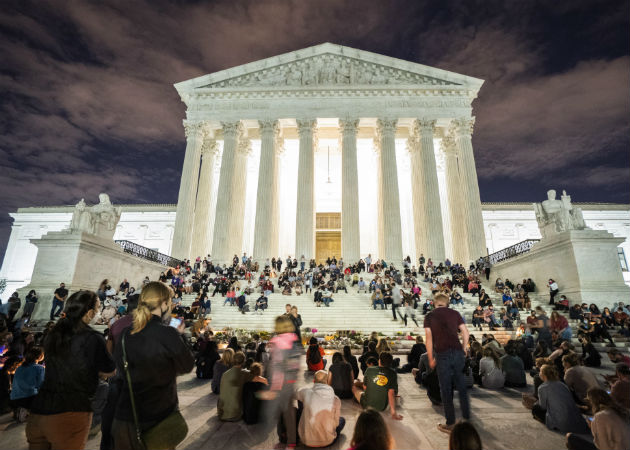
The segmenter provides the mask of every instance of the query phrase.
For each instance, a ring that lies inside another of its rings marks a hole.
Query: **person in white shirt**
[[[300,388],[295,395],[302,407],[298,411],[299,422],[298,427],[298,432],[301,442],[307,447],[326,447],[331,445],[336,441],[345,425],[345,419],[340,416],[341,402],[334,392],[333,388],[327,384],[328,372],[321,370],[315,373],[313,386]]]
[[[553,279],[549,279],[548,283],[549,287],[550,295],[549,305],[554,305],[555,303],[554,299],[557,294],[558,294],[559,290],[558,284]]]

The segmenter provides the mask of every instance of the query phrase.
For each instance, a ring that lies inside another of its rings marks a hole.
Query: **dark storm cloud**
[[[0,18],[0,132],[0,254],[9,234],[8,212],[20,206],[70,204],[82,197],[93,203],[99,191],[107,191],[115,202],[176,202],[185,143],[181,123],[185,110],[171,84],[179,81],[327,41],[410,60],[487,80],[474,104],[476,118],[474,144],[483,201],[535,200],[551,185],[569,190],[575,201],[628,201],[629,96],[628,1],[534,1],[528,2],[480,1],[422,1],[284,1],[168,2],[149,0],[132,2],[34,1],[3,2]]]

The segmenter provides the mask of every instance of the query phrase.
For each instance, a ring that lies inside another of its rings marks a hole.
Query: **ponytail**
[[[133,324],[131,333],[134,334],[143,330],[151,319],[152,314],[151,311],[161,306],[162,304],[170,302],[172,298],[173,292],[167,285],[161,282],[154,281],[146,284],[142,290],[138,302],[138,306],[133,312]]]
[[[93,291],[81,290],[73,294],[66,300],[64,310],[60,318],[51,330],[46,339],[45,344],[45,353],[47,357],[52,356],[61,355],[69,351],[71,338],[76,334],[82,330],[88,328],[88,325],[83,322],[83,318],[88,312],[96,307],[99,301],[97,296]]]

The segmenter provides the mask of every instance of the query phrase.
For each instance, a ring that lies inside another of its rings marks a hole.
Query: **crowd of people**
[[[349,265],[333,258],[319,265],[312,261],[274,258],[259,266],[245,255],[226,267],[199,258],[161,274],[158,281],[145,280],[134,289],[125,278],[115,289],[109,280],[103,280],[95,291],[68,292],[63,282],[55,291],[49,321],[42,331],[31,331],[28,323],[39,300],[35,290],[28,293],[20,318],[21,301],[16,292],[0,310],[0,343],[2,351],[0,378],[0,410],[12,412],[16,421],[25,423],[30,448],[83,448],[90,434],[101,432],[101,449],[150,448],[157,438],[173,448],[187,435],[186,423],[178,410],[176,377],[196,369],[197,378],[210,380],[219,420],[262,424],[278,429],[278,440],[284,445],[329,446],[338,439],[347,421],[341,415],[341,401],[355,401],[363,407],[351,441],[352,448],[390,448],[394,443],[380,412],[401,421],[398,376],[409,371],[426,391],[430,401],[443,406],[446,421],[437,428],[451,435],[451,447],[481,448],[480,438],[470,423],[469,389],[476,385],[485,389],[526,388],[528,373],[533,380],[533,392],[523,394],[523,404],[550,429],[567,433],[567,448],[627,448],[630,442],[627,427],[630,392],[630,358],[614,347],[613,332],[626,337],[630,312],[622,302],[612,310],[585,304],[571,306],[553,279],[548,282],[551,316],[539,305],[523,320],[520,313],[531,308],[530,294],[537,288],[530,278],[517,285],[499,278],[489,290],[501,306],[498,312],[482,283],[490,282],[488,262],[481,259],[467,268],[447,261],[437,264],[421,255],[417,269],[407,257],[399,267],[369,257]],[[348,347],[327,357],[318,338],[312,337],[305,350],[301,337],[302,319],[296,306],[288,303],[284,314],[275,319],[275,334],[268,342],[256,335],[246,344],[233,337],[225,349],[220,349],[209,322],[212,299],[219,292],[224,306],[233,305],[243,314],[250,312],[247,296],[258,295],[252,312],[263,313],[273,292],[291,295],[311,294],[316,305],[330,306],[336,293],[350,289],[368,293],[370,307],[392,308],[392,320],[413,321],[419,328],[418,316],[423,314],[426,342],[418,335],[404,365],[395,357],[387,341],[374,332],[357,358]],[[477,297],[479,303],[471,318],[473,327],[487,326],[490,333],[498,326],[517,329],[515,337],[503,345],[491,333],[485,334],[479,343],[469,332],[460,306],[464,305],[462,292]],[[593,342],[608,341],[608,359],[617,366],[614,374],[598,379],[589,367],[600,367],[602,358]],[[294,389],[302,363],[312,375],[312,384]],[[563,313],[576,321],[581,353],[572,344],[573,330]],[[452,398],[454,389],[458,391],[462,422],[457,422]],[[183,294],[196,294],[191,306],[182,305]],[[105,333],[96,332],[92,324],[106,325]]]

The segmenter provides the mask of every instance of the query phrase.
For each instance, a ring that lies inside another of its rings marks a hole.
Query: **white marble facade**
[[[59,206],[61,207],[20,208],[16,213],[12,213],[13,223],[11,235],[0,271],[0,278],[6,278],[9,284],[1,297],[5,299],[16,289],[26,285],[30,282],[37,254],[37,247],[30,243],[30,239],[38,239],[49,231],[59,231],[69,226],[74,206]],[[122,214],[113,239],[128,240],[170,255],[176,211],[176,205],[159,205],[122,205]],[[482,209],[488,252],[492,253],[527,239],[539,239],[540,235],[532,204],[528,203],[482,203]],[[618,247],[630,263],[630,204],[597,204],[573,203],[582,208],[586,225],[596,230],[607,230],[615,236],[627,239]],[[250,231],[245,237],[248,246],[244,250],[250,255],[253,248],[253,209],[248,205],[245,221]],[[409,232],[403,233],[403,254],[416,258],[413,242],[413,228]],[[361,233],[362,247],[363,240],[376,235],[375,222],[368,223],[369,214],[365,219],[367,224]],[[285,238],[281,244],[281,256],[293,255],[295,241]],[[404,231],[406,222],[411,223],[414,216],[410,210],[401,212]],[[630,283],[630,272],[623,271],[625,282]],[[328,208],[335,202],[319,200]],[[366,184],[360,181],[359,187],[367,189]],[[410,203],[411,192],[407,196]]]
[[[469,261],[486,253],[481,208],[472,144],[473,123],[472,104],[484,80],[360,50],[326,43],[176,83],[175,87],[186,106],[184,125],[186,145],[171,255],[180,259],[211,253],[215,261],[226,262],[246,250],[259,260],[282,253],[315,258],[315,213],[341,212],[341,256],[350,261],[369,252],[391,262],[400,262],[404,253],[423,253],[439,261],[450,255],[451,233],[460,236],[461,261]],[[450,173],[449,184],[463,188],[451,201],[443,193],[445,176],[440,171]],[[450,136],[452,143],[450,166],[441,165],[442,141]],[[462,211],[461,229],[448,229],[448,211]],[[322,154],[328,155],[331,149],[332,171],[339,172],[328,181],[328,166],[322,171]],[[219,165],[218,173],[205,170],[207,158]],[[220,146],[223,155],[202,150]],[[217,182],[214,192],[207,188]]]

